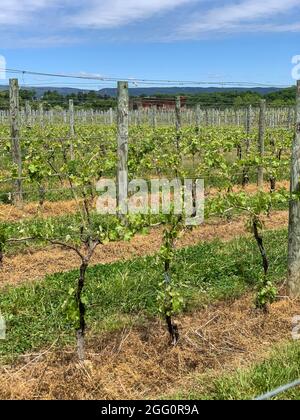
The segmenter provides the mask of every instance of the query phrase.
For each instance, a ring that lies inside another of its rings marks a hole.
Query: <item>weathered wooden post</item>
[[[38,113],[39,117],[39,123],[42,128],[44,125],[44,113],[43,104],[41,101],[39,104],[39,109]]]
[[[74,157],[74,150],[73,139],[75,135],[75,125],[74,106],[74,102],[71,98],[69,101],[69,114],[70,132],[70,156],[73,161]]]
[[[239,116],[238,109],[235,108],[233,111],[232,116],[233,125],[239,125]]]
[[[157,106],[155,105],[151,107],[152,119],[152,126],[155,130],[157,127]]]
[[[22,155],[20,141],[20,126],[19,103],[19,90],[18,79],[10,79],[9,83],[10,89],[10,116],[11,136],[12,158],[13,162],[17,169],[17,178],[15,182],[15,191],[13,197],[13,201],[15,205],[20,206],[23,204],[22,177]]]
[[[209,126],[210,124],[209,114],[209,110],[207,107],[205,110],[205,118],[206,126]]]
[[[69,113],[70,131],[70,136],[74,137],[73,136],[75,135],[75,131],[74,114],[74,102],[71,98],[69,101]]]
[[[114,123],[114,111],[112,107],[111,109],[110,107],[109,112],[110,125],[113,125]]]
[[[195,110],[196,116],[196,126],[198,132],[200,130],[202,121],[201,120],[201,105],[197,105],[196,108],[196,112]]]
[[[63,123],[66,124],[67,124],[68,120],[68,115],[67,110],[64,110],[63,113]]]
[[[139,105],[136,111],[136,124],[137,126],[141,126],[142,122],[141,117],[141,113],[142,109],[140,105]]]
[[[292,129],[293,125],[293,110],[290,106],[289,108],[288,113],[288,128],[291,129]]]
[[[25,120],[26,126],[30,128],[32,125],[32,111],[31,106],[29,101],[27,100],[25,103]]]
[[[300,297],[300,194],[300,118],[300,80],[297,83],[297,94],[296,117],[296,131],[292,148],[291,171],[291,195],[289,213],[289,226],[288,249],[288,295],[293,298],[297,298]]]
[[[128,82],[120,81],[118,83],[118,110],[117,114],[118,134],[118,156],[117,179],[117,204],[119,217],[123,219],[128,212],[128,148],[129,126],[129,101]]]
[[[253,106],[249,105],[246,112],[246,156],[249,157],[251,144],[250,136],[251,132],[252,118],[252,107]],[[243,169],[243,177],[242,184],[244,188],[249,182],[249,169],[246,165]]]
[[[246,110],[246,120],[245,124],[246,134],[246,155],[249,155],[251,145],[251,141],[250,137],[252,125],[252,107],[253,106],[249,105]]]
[[[250,104],[247,109],[246,118],[246,132],[247,136],[246,143],[246,153],[249,154],[251,144],[250,143],[250,138],[252,119],[252,107]]]
[[[264,158],[265,148],[265,141],[266,119],[266,100],[261,100],[260,103],[259,127],[259,132],[258,147],[259,157],[261,160]],[[263,165],[261,162],[258,168],[258,177],[257,184],[260,189],[263,188],[264,176],[264,170]]]
[[[175,108],[176,126],[176,145],[178,150],[179,150],[180,144],[180,134],[182,122],[181,117],[181,97],[179,96],[177,96],[175,102]]]
[[[175,108],[176,124],[176,128],[177,132],[180,131],[181,127],[181,98],[182,97],[178,96],[175,101]]]

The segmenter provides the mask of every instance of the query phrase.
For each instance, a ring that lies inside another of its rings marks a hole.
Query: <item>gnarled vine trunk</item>
[[[276,190],[276,177],[274,176],[270,176],[270,193],[274,193]]]
[[[171,344],[174,346],[178,343],[179,339],[179,333],[178,326],[174,323],[173,322],[172,318],[170,315],[166,314],[166,321],[168,329],[171,339]],[[165,277],[167,285],[171,280],[170,273],[170,262],[166,260],[165,265]]]
[[[254,219],[253,224],[254,236],[259,248],[262,259],[264,271],[264,274],[267,275],[269,267],[269,264],[265,248],[264,249],[263,239],[259,233],[258,226],[258,221]]]
[[[256,218],[253,222],[253,224],[254,236],[259,248],[262,259],[263,266],[264,270],[264,287],[267,283],[267,276],[269,268],[269,263],[264,245],[262,236],[259,233],[258,225],[258,221]],[[268,304],[266,303],[263,305],[259,307],[266,313],[268,313]],[[258,304],[256,308],[259,308]]]
[[[77,290],[76,295],[76,299],[78,307],[79,315],[79,328],[77,331],[77,346],[78,356],[80,361],[85,361],[85,336],[86,326],[85,317],[86,309],[84,304],[82,301],[82,293],[85,285],[85,281],[86,273],[88,266],[88,261],[85,259],[83,259],[80,269],[80,276],[78,282]]]

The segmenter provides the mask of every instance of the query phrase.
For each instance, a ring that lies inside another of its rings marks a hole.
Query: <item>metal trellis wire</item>
[[[289,390],[297,387],[300,386],[300,379],[280,387],[263,395],[259,397],[255,398],[255,401],[260,401],[269,400]]]

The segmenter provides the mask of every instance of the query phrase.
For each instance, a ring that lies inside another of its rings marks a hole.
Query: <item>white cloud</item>
[[[59,45],[82,42],[92,38],[89,29],[99,29],[97,36],[103,40],[127,39],[127,33],[131,40],[136,35],[136,39],[155,42],[194,39],[229,33],[236,34],[246,32],[250,33],[261,32],[300,32],[300,22],[296,22],[297,8],[300,8],[300,0],[159,0],[11,0],[0,0],[0,32],[2,39],[8,44]],[[141,24],[138,29],[127,30],[128,25],[137,22],[141,22],[151,18],[155,20],[155,31],[151,31],[145,23],[145,30]],[[123,27],[123,31],[113,31]]]
[[[191,3],[198,0],[91,0],[93,1],[85,2],[85,6],[81,12],[70,18],[70,24],[82,27],[101,28],[112,28],[128,24],[129,23],[148,18],[158,13],[171,10],[188,3]]]
[[[0,9],[0,24],[5,25],[17,25],[25,22],[32,17],[32,14],[39,11],[44,9],[49,6],[49,1],[45,0],[1,0]]]
[[[26,47],[35,48],[44,48],[49,47],[66,46],[83,43],[85,40],[81,37],[70,36],[58,35],[51,35],[49,36],[45,36],[25,37],[22,39],[15,40],[12,44],[17,45],[18,48],[28,48]],[[9,45],[9,41],[7,41],[7,46]]]
[[[277,25],[268,23],[264,24],[257,23],[269,19],[291,11],[295,8],[300,6],[300,0],[245,0],[232,3],[231,4],[211,9],[204,13],[198,15],[190,21],[185,23],[178,31],[178,36],[192,38],[196,35],[212,32],[241,32],[258,30],[263,31],[284,31],[295,30],[299,24],[281,24]]]
[[[257,30],[267,32],[279,32],[277,33],[284,32],[299,32],[300,30],[300,22],[294,22],[296,23],[278,24],[274,24],[256,25],[258,26],[253,25],[253,31]]]

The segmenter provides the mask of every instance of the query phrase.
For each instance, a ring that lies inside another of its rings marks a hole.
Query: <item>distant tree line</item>
[[[190,95],[183,92],[181,95],[187,98],[187,106],[192,107],[197,105],[211,107],[217,107],[224,108],[233,106],[238,108],[250,105],[256,106],[262,98],[266,99],[269,106],[279,107],[295,105],[296,88],[292,87],[263,95],[253,91],[237,91],[233,90],[229,91],[219,92],[202,93]],[[30,101],[33,109],[37,109],[39,102],[43,102],[44,109],[56,108],[67,109],[69,105],[69,99],[73,99],[76,108],[85,110],[87,109],[106,110],[117,107],[117,99],[106,95],[101,95],[95,91],[74,93],[67,95],[63,95],[56,91],[48,91],[38,98],[35,90],[24,90],[20,89],[20,100],[21,106],[24,106],[26,100]],[[0,91],[0,109],[8,109],[9,103],[9,91]],[[175,96],[158,94],[151,96],[158,99],[167,98],[167,100]],[[147,98],[147,95],[142,95],[138,98]]]
[[[251,105],[256,107],[261,99],[266,99],[269,106],[277,107],[294,106],[296,102],[296,87],[289,88],[266,94],[262,94],[251,91],[251,90],[243,92],[237,91],[226,91],[222,92],[204,93],[193,95],[183,95],[187,97],[187,106],[193,106],[198,105],[224,108],[233,106],[234,107],[239,108]]]
[[[75,107],[78,109],[93,109],[106,110],[116,107],[117,103],[116,99],[108,96],[101,96],[95,91],[74,93],[67,95],[63,95],[56,91],[48,91],[38,98],[36,92],[33,90],[24,90],[20,89],[20,103],[21,107],[24,106],[26,101],[30,101],[32,108],[37,110],[39,102],[42,102],[45,110],[53,108],[62,109],[68,109],[69,105],[69,100],[73,99]],[[0,91],[0,109],[8,109],[9,105],[9,91]]]

